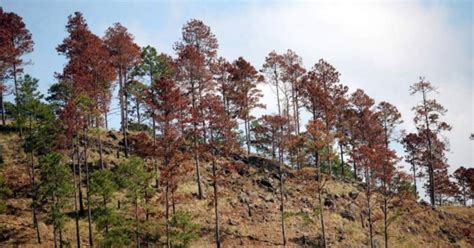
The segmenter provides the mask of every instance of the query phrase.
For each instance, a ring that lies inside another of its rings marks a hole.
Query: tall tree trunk
[[[170,232],[169,215],[169,198],[169,182],[166,183],[165,194],[165,209],[166,227],[166,238],[167,248],[171,248]]]
[[[54,247],[57,247],[57,239],[58,227],[55,222],[54,224],[53,222],[53,235]],[[52,198],[53,204],[51,208],[50,211],[51,212],[55,211],[53,209],[57,207],[57,196],[56,198],[55,193],[54,192]],[[53,218],[55,218],[54,216]]]
[[[120,66],[118,71],[119,81],[119,99],[121,118],[121,128],[123,136],[124,142],[124,152],[126,157],[128,157],[128,145],[127,136],[126,123],[127,121],[125,115],[125,90],[124,83],[123,70]]]
[[[198,189],[198,199],[203,199],[203,194],[201,184],[201,178],[199,166],[199,158],[197,146],[197,142],[195,139],[197,137],[194,137],[194,141],[193,140],[194,146],[194,150],[193,148],[194,159],[196,170],[196,177]]]
[[[88,140],[87,133],[85,130],[85,134],[84,139],[85,139],[84,152],[84,161],[86,169],[86,194],[87,200],[88,220],[88,228],[89,244],[92,248],[93,247],[93,243],[92,222],[91,209],[90,188],[90,173],[88,161],[88,156],[87,152],[88,146]]]
[[[19,99],[18,97],[19,91],[17,79],[17,71],[16,62],[14,62],[13,65],[13,75],[15,94],[15,100],[17,116],[16,117],[17,126],[19,130],[19,133],[20,139],[23,135],[23,129],[20,123],[18,118],[20,113],[19,112]]]
[[[155,188],[158,189],[159,185],[159,175],[158,164],[155,158],[153,156],[152,160],[154,165],[155,177]]]
[[[429,166],[429,175],[430,193],[430,198],[431,204],[434,208],[435,206],[435,191],[434,172],[433,165],[430,161]]]
[[[123,77],[124,82],[124,132],[124,138],[125,152],[125,156],[128,158],[129,153],[128,136],[128,91],[127,74],[125,69]]]
[[[78,248],[82,247],[81,246],[80,233],[79,219],[78,202],[78,198],[77,200],[78,195],[77,190],[78,192],[78,185],[76,173],[76,164],[74,160],[74,156],[76,155],[78,162],[79,165],[80,161],[80,160],[78,152],[75,145],[73,143],[73,149],[72,160],[73,170],[74,190],[74,205],[75,217],[76,237],[76,244]]]
[[[63,242],[62,229],[60,228],[58,229],[59,233],[59,244],[60,248],[63,248]]]
[[[427,113],[428,113],[427,108],[426,97],[426,93],[424,89],[422,91],[423,98],[423,102],[425,113],[424,113],[426,129],[426,136],[428,144],[428,153],[429,151],[428,158],[429,177],[430,195],[431,206],[435,207],[435,190],[434,171],[432,155],[432,147],[430,135],[431,131],[430,132],[429,119]]]
[[[198,189],[198,199],[203,199],[203,195],[201,183],[201,179],[199,165],[198,143],[197,136],[197,127],[198,123],[196,119],[196,116],[193,116],[193,153],[194,161],[196,169],[196,177]],[[196,100],[194,83],[192,81],[191,83],[191,87],[192,107],[192,111],[194,115],[196,112]]]
[[[37,237],[37,241],[40,245],[41,244],[41,240],[38,221],[37,216],[36,200],[37,196],[36,191],[35,168],[34,161],[34,152],[35,151],[31,150],[30,155],[30,161],[31,179],[32,189],[33,187],[32,193],[33,191],[32,201],[33,225],[35,228]],[[31,135],[32,129],[32,117],[33,116],[29,115],[29,131]]]
[[[296,129],[297,133],[295,134],[299,135],[300,133],[300,119],[299,106],[299,102],[297,94],[295,97],[295,109],[296,113],[295,111],[296,119]]]
[[[344,165],[345,167],[344,160],[344,156],[343,147],[342,143],[339,142],[340,153],[341,163],[341,177],[344,178],[345,176],[345,170]]]
[[[355,160],[353,162],[354,178],[357,182],[358,178],[357,167]]]
[[[213,179],[214,199],[215,220],[215,233],[216,247],[219,248],[221,247],[220,234],[219,212],[218,207],[218,187],[217,183],[216,166],[215,159],[213,156],[212,161],[212,167]],[[212,134],[212,129],[211,132]]]
[[[37,217],[37,214],[36,203],[33,202],[32,206],[33,220],[33,225],[35,228],[37,239],[37,241],[40,245],[41,243],[41,238],[39,229],[39,225]],[[35,172],[34,161],[33,152],[30,153],[31,165],[31,177],[34,195],[33,193],[33,201],[35,201],[37,196],[36,197],[36,192],[35,188],[36,188],[35,176]]]
[[[172,214],[175,215],[176,213],[175,197],[175,189],[174,189],[172,190],[171,191],[171,198],[172,210]]]
[[[81,216],[84,216],[85,211],[84,206],[83,196],[82,187],[83,180],[82,177],[82,164],[81,157],[79,154],[78,159],[78,184],[79,202],[79,212]],[[83,154],[84,156],[84,152],[83,150]]]
[[[284,213],[284,183],[282,167],[282,162],[280,162],[279,165],[279,172],[280,190],[280,203],[281,221],[281,227],[283,246],[285,247],[287,243],[285,230]]]
[[[297,122],[297,113],[296,106],[297,108],[296,101],[296,97],[294,84],[291,84],[291,93],[292,109],[293,113],[294,129],[295,135],[298,135],[298,130],[299,128]]]
[[[384,197],[384,204],[383,208],[384,216],[384,234],[385,248],[388,248],[388,206],[387,197]]]
[[[140,239],[139,224],[138,207],[138,198],[139,197],[135,196],[135,202],[134,200],[135,210],[135,224],[136,242],[137,248],[141,247],[140,246]]]
[[[281,116],[281,107],[280,103],[279,86],[278,75],[276,69],[276,68],[274,69],[275,81],[277,97],[277,101],[278,115]]]
[[[0,103],[1,111],[2,125],[6,125],[5,108],[4,101],[4,97],[3,92],[4,91],[0,92]]]
[[[104,119],[105,129],[108,130],[108,111],[107,107],[104,111]]]
[[[101,136],[101,132],[99,123],[99,119],[97,118],[96,118],[97,128],[97,138],[99,149],[99,165],[102,170],[104,169],[103,156],[103,146]]]
[[[156,128],[155,115],[153,109],[150,114],[152,121],[152,130],[153,144],[157,143],[156,142]],[[153,74],[151,70],[149,75],[150,77],[150,86],[154,86],[153,85],[154,83],[153,78]],[[153,87],[151,87],[152,93],[153,95],[154,93]]]
[[[368,213],[369,231],[370,247],[372,248],[374,247],[373,232],[372,216],[371,207],[371,201],[370,203],[371,195],[370,177],[370,173],[367,169],[366,172],[366,193],[367,203]]]
[[[149,199],[150,197],[145,185],[144,195],[145,205],[145,220],[148,221],[149,219],[149,208],[148,210],[149,203]]]
[[[327,246],[327,242],[325,228],[324,213],[323,215],[324,206],[322,200],[322,196],[323,184],[322,177],[320,160],[318,151],[317,153],[316,151],[315,156],[317,158],[317,162],[318,184],[318,201],[320,209],[320,219],[322,235],[322,247],[326,248]]]
[[[383,203],[384,225],[384,236],[385,248],[388,248],[388,190],[387,181],[390,182],[390,179],[387,174],[387,167],[386,169],[387,164],[390,161],[386,161],[388,162],[382,164],[382,170],[383,178],[382,182],[383,190]],[[384,130],[385,146],[388,151],[389,148],[389,134],[386,121],[385,123],[384,121]]]
[[[417,191],[416,175],[416,166],[413,162],[412,166],[413,176],[414,191],[414,195],[416,198],[418,194]]]
[[[244,121],[245,130],[245,134],[247,150],[247,153],[249,156],[250,152],[250,140],[249,131],[248,118],[246,117]]]
[[[56,225],[53,225],[53,238],[54,248],[57,248],[57,230]]]
[[[105,196],[103,198],[103,203],[105,212],[107,213],[108,211],[107,200]],[[109,231],[109,221],[107,218],[105,221],[105,232],[108,233]]]

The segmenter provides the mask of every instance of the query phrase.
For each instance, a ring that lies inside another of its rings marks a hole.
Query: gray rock
[[[249,199],[246,194],[242,193],[241,193],[239,197],[239,201],[242,203],[249,203]]]
[[[356,220],[356,216],[352,211],[348,210],[343,210],[340,214],[342,218],[343,218],[347,219],[351,221],[355,221]]]
[[[263,198],[264,201],[267,202],[275,202],[273,195],[269,194],[264,197]]]
[[[348,194],[350,198],[354,200],[358,197],[359,193],[354,191],[350,192]]]
[[[231,219],[228,219],[228,224],[232,226],[235,226],[239,224],[239,222],[235,220]]]
[[[331,197],[329,197],[325,199],[324,202],[324,206],[330,208],[335,208],[336,203],[335,202]]]
[[[258,184],[263,187],[269,189],[267,190],[273,191],[274,188],[272,182],[273,184],[273,180],[270,178],[262,178],[256,182],[258,183]]]

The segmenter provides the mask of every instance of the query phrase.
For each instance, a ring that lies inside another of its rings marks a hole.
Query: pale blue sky
[[[295,51],[303,57],[304,64],[308,68],[321,58],[328,60],[341,72],[341,79],[353,91],[357,88],[362,88],[377,101],[386,100],[396,105],[402,113],[405,122],[401,128],[413,131],[413,116],[410,109],[419,99],[409,96],[408,87],[423,75],[439,88],[438,100],[449,110],[446,120],[453,125],[453,130],[447,135],[451,144],[451,151],[448,156],[453,169],[459,166],[473,166],[474,142],[468,140],[469,132],[474,132],[473,115],[474,102],[473,80],[474,62],[473,19],[473,5],[471,1],[321,1],[314,2],[288,1],[44,1],[23,0],[10,1],[0,0],[0,5],[7,11],[12,11],[22,16],[35,41],[35,51],[29,56],[34,64],[26,67],[26,72],[40,79],[41,90],[45,92],[54,81],[54,72],[60,72],[65,61],[54,49],[66,35],[64,27],[68,16],[75,11],[82,11],[92,31],[102,37],[105,29],[116,22],[121,22],[134,34],[139,45],[153,45],[161,52],[173,54],[172,46],[180,37],[181,28],[186,21],[192,18],[200,19],[209,25],[218,38],[220,46],[219,54],[231,61],[241,55],[251,61],[256,68],[260,68],[266,55],[273,49],[282,52],[289,48]],[[270,89],[262,86],[266,95],[263,100],[269,108],[256,114],[275,112],[274,95]]]

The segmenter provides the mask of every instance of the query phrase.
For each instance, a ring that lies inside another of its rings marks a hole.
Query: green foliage
[[[91,180],[90,191],[92,195],[98,195],[102,197],[107,202],[109,202],[114,193],[117,191],[118,187],[114,179],[114,175],[113,174],[110,170],[105,169],[103,170],[94,171],[91,175]]]
[[[117,169],[116,174],[117,178],[117,182],[120,188],[126,189],[129,194],[134,198],[136,197],[139,198],[145,191],[148,186],[149,182],[153,174],[146,172],[143,159],[133,156],[121,164]]]
[[[143,132],[150,131],[150,129],[148,125],[144,124],[139,124],[135,122],[129,122],[128,124],[128,128],[130,131]]]
[[[121,225],[118,225],[110,229],[109,232],[104,235],[103,238],[100,243],[102,245],[99,247],[127,247],[131,246],[132,242],[132,236],[133,234],[132,229],[128,223],[122,222]]]
[[[61,154],[53,152],[46,155],[40,159],[40,181],[38,185],[36,204],[49,208],[47,214],[46,224],[52,224],[57,229],[61,229],[64,223],[65,215],[62,210],[65,206],[67,198],[71,196],[73,188],[71,172],[69,168],[61,162],[62,158]]]
[[[55,140],[55,136],[57,129],[55,116],[52,108],[48,105],[42,102],[43,95],[38,91],[38,80],[27,74],[19,80],[18,105],[18,109],[15,113],[17,124],[22,127],[27,128],[27,134],[24,140],[23,149],[24,147],[25,152],[36,152],[39,156],[50,152]]]
[[[138,66],[137,66],[132,74],[144,77],[145,76],[150,76],[154,78],[157,78],[161,76],[172,75],[175,73],[171,65],[169,64],[165,55],[159,55],[156,49],[150,46],[147,46],[142,49],[141,58],[142,63]]]
[[[41,102],[43,96],[38,90],[38,79],[34,78],[27,74],[25,76],[19,79],[18,83],[19,87],[18,94],[18,111],[16,114],[19,121],[25,121],[24,118],[28,116],[33,115],[35,109]]]
[[[91,173],[91,180],[90,191],[91,195],[100,197],[98,199],[94,199],[94,202],[97,207],[94,211],[93,215],[93,219],[96,224],[96,226],[99,230],[104,231],[110,227],[121,226],[122,224],[121,216],[117,214],[114,208],[108,208],[107,206],[110,202],[113,195],[117,190],[118,186],[115,181],[113,173],[109,170],[99,170]]]
[[[170,229],[171,227],[170,235],[170,239],[173,247],[183,247],[181,248],[189,247],[192,241],[196,240],[198,237],[198,225],[193,223],[191,214],[189,212],[183,211],[178,210],[172,217],[170,221]]]
[[[164,235],[164,230],[163,225],[157,225],[156,221],[151,219],[143,222],[140,227],[141,232],[147,242],[151,243],[151,244],[160,242],[160,238]]]
[[[147,172],[143,159],[133,156],[132,157],[122,162],[117,169],[116,174],[116,178],[117,184],[121,189],[125,189],[127,194],[128,202],[131,202],[137,209],[140,200],[144,198],[145,194],[150,188],[150,182],[153,177],[151,173]],[[143,220],[140,220],[137,215],[134,220],[126,220],[126,223],[133,224],[134,227],[130,226],[130,230],[139,228],[144,225]],[[140,231],[140,237],[143,233],[143,231]],[[125,236],[121,236],[122,238]]]
[[[7,101],[6,102],[4,98],[4,102],[5,116],[7,118],[13,118],[16,113],[16,107],[14,103]]]
[[[334,158],[332,164],[332,169],[333,175],[340,177],[348,178],[352,178],[353,176],[352,166],[346,161],[344,161],[344,175],[342,175],[342,165],[341,160],[337,157],[338,158]]]
[[[52,85],[51,85],[49,89],[48,90],[48,97],[46,97],[46,100],[50,103],[52,107],[55,111],[56,112],[62,107],[64,107],[68,99],[70,99],[72,90],[70,87],[70,84],[60,83],[56,83]]]

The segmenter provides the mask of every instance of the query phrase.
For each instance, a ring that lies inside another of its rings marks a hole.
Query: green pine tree
[[[67,204],[68,200],[72,195],[73,189],[72,177],[70,169],[62,162],[63,157],[60,153],[52,152],[42,157],[39,164],[40,172],[40,179],[38,184],[36,204],[47,210],[46,211],[46,224],[52,225],[53,227],[54,242],[57,243],[57,237],[59,234],[59,243],[61,247],[64,242],[62,236],[62,232],[66,217],[64,210]]]

